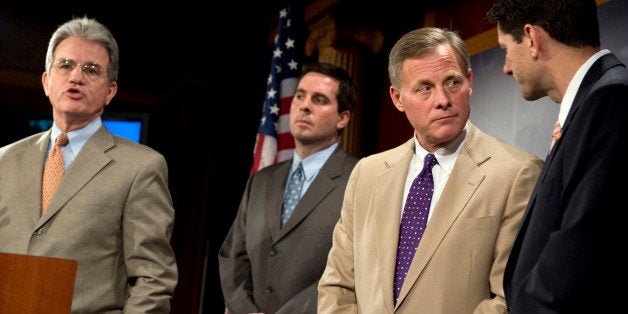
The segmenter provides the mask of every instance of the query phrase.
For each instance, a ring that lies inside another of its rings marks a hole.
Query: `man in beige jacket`
[[[334,229],[333,245],[328,256],[327,265],[319,284],[318,312],[326,313],[506,313],[506,307],[502,285],[504,268],[529,197],[542,167],[542,160],[482,132],[469,121],[472,74],[469,57],[463,41],[455,32],[434,28],[423,28],[406,33],[394,46],[389,55],[390,95],[397,109],[405,113],[414,130],[414,136],[399,147],[361,159],[352,172],[346,190],[340,219]],[[400,226],[406,196],[413,180],[422,169],[424,156],[431,153],[435,155],[437,163],[432,169],[434,184],[427,225],[396,300],[393,291]]]

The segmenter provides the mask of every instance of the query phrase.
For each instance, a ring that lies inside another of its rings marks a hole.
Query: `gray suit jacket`
[[[334,230],[333,245],[328,258],[327,266],[319,284],[319,313],[444,313],[505,313],[506,307],[502,285],[502,278],[507,258],[529,197],[542,166],[542,161],[532,154],[520,150],[484,133],[469,123],[468,134],[413,259],[396,305],[393,301],[393,283],[403,195],[406,177],[415,146],[412,139],[393,149],[364,158],[356,165],[347,186],[340,220]]]
[[[281,229],[279,228],[284,188],[291,162],[287,161],[264,168],[249,178],[235,219],[223,243],[219,253],[219,266],[222,289],[226,305],[233,314],[257,312],[272,313],[316,313],[317,292],[316,287],[324,268],[331,241],[332,230],[340,215],[340,210],[346,184],[357,159],[348,155],[338,147],[328,159],[300,201],[286,225]]]
[[[0,252],[65,258],[78,260],[78,265],[71,312],[77,313],[96,312],[121,313],[123,309],[128,313],[168,313],[173,292],[177,282],[177,267],[173,251],[169,244],[174,220],[174,211],[167,183],[167,165],[163,156],[150,148],[113,135],[103,126],[88,140],[66,172],[44,215],[40,218],[41,185],[44,161],[50,137],[50,131],[39,133],[0,148]]]

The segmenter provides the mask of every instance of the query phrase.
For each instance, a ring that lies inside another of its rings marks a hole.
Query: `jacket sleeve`
[[[259,311],[253,300],[253,286],[251,272],[251,264],[247,253],[245,236],[246,222],[246,210],[248,206],[248,196],[252,178],[249,178],[235,218],[221,247],[218,254],[220,282],[226,307],[232,313],[254,313]]]
[[[153,155],[147,161],[145,166],[139,171],[131,189],[124,209],[123,222],[123,240],[125,267],[131,284],[129,297],[125,305],[125,313],[168,313],[170,309],[170,303],[177,283],[178,273],[175,256],[170,243],[174,222],[175,214],[168,186],[168,177],[166,160],[160,155]]]
[[[332,313],[336,314],[343,313],[358,313],[355,291],[355,281],[353,267],[353,231],[354,197],[356,185],[359,175],[359,171],[361,162],[358,162],[349,178],[345,192],[340,218],[335,227],[333,233],[333,244],[328,255],[327,264],[318,286],[318,313]]]
[[[504,214],[501,221],[498,237],[495,244],[494,255],[494,260],[490,272],[490,284],[491,296],[478,304],[473,313],[506,313],[507,310],[503,286],[503,280],[506,264],[522,219],[524,213],[542,167],[543,163],[540,159],[534,157],[523,162],[520,167],[518,173],[514,178],[508,197],[505,204]]]

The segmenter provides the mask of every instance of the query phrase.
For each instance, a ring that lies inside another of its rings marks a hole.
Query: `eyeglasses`
[[[79,63],[74,60],[66,58],[56,60],[52,66],[58,69],[58,73],[63,76],[68,75],[79,65],[82,73],[86,75],[89,79],[95,80],[102,76],[104,71],[100,65],[92,63]]]

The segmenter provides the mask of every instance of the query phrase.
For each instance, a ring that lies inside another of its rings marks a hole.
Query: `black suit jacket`
[[[284,227],[280,229],[280,221],[284,188],[290,168],[291,160],[269,166],[260,170],[248,180],[236,217],[219,251],[219,266],[221,285],[226,305],[233,314],[258,312],[271,313],[316,313],[317,301],[317,285],[325,267],[328,253],[331,247],[333,229],[339,218],[346,184],[357,159],[347,154],[339,146],[329,157],[303,196]]]
[[[628,191],[624,183],[628,178],[628,164],[626,150],[628,143],[628,69],[613,54],[606,54],[596,61],[585,76],[577,93],[563,128],[563,133],[548,156],[531,197],[523,221],[507,264],[504,279],[504,287],[508,306],[512,313],[603,313],[624,307],[620,293],[627,290],[612,283],[615,279],[626,278],[625,264],[617,255],[626,245],[627,238],[623,218],[627,209],[625,196]]]

